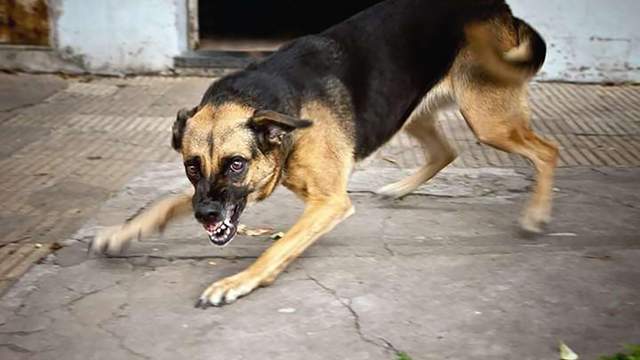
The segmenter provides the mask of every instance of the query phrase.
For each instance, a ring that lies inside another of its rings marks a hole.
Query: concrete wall
[[[119,73],[163,72],[173,67],[173,57],[187,49],[187,0],[50,0],[53,51],[15,49],[11,50],[0,49],[0,68],[6,68],[36,71],[66,71],[70,72]],[[640,82],[640,22],[637,18],[640,13],[640,0],[507,0],[511,5],[515,14],[525,19],[538,29],[548,42],[549,50],[547,60],[538,78],[542,80]]]
[[[38,72],[55,72],[113,74],[142,73],[155,73],[170,70],[173,66],[173,57],[187,49],[187,0],[49,0],[51,32],[51,49],[28,46],[0,46],[0,69],[9,69]]]
[[[548,43],[548,56],[539,78],[547,80],[559,80],[597,82],[603,81],[608,82],[640,82],[640,0],[508,0],[516,16],[523,18],[539,30]]]
[[[186,0],[136,0],[132,1],[112,0],[61,0],[56,26],[57,34],[57,47],[69,55],[75,55],[87,70],[104,73],[115,72],[151,72],[167,70],[173,66],[173,57],[186,49]]]

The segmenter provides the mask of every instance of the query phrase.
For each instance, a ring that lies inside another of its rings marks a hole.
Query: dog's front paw
[[[118,254],[125,250],[132,239],[125,230],[123,226],[111,226],[103,229],[99,231],[89,245],[89,251],[91,254],[104,253],[113,255],[114,254]]]
[[[200,297],[195,306],[204,309],[211,305],[214,306],[219,306],[232,303],[240,297],[249,293],[260,285],[260,281],[245,271],[218,281],[209,286]]]
[[[539,234],[543,232],[544,226],[550,222],[551,218],[551,211],[550,207],[528,207],[525,211],[520,221],[521,226],[526,232],[534,234]]]

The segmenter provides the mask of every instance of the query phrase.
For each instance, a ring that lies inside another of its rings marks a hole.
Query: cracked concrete
[[[263,295],[282,299],[276,302],[248,304],[249,308],[212,309],[208,312],[193,308],[191,298],[200,290],[198,280],[186,284],[188,278],[204,280],[214,268],[231,274],[248,263],[220,262],[215,266],[203,261],[193,262],[179,261],[153,270],[128,267],[132,275],[116,284],[123,270],[119,269],[117,274],[105,274],[105,282],[114,285],[85,293],[83,297],[68,297],[64,306],[42,309],[42,304],[32,304],[40,291],[48,291],[48,287],[32,293],[26,299],[29,304],[19,312],[29,318],[42,318],[44,314],[57,320],[46,325],[45,335],[39,340],[14,334],[2,334],[2,343],[13,344],[34,354],[32,358],[45,359],[59,356],[71,359],[84,359],[97,356],[108,349],[111,358],[119,350],[124,358],[183,358],[210,359],[213,350],[220,358],[254,358],[255,350],[260,348],[263,354],[273,354],[269,358],[291,359],[306,353],[313,359],[321,359],[323,354],[333,354],[337,359],[345,349],[353,349],[356,359],[366,359],[371,354],[385,355],[381,351],[371,350],[369,344],[360,344],[357,335],[350,335],[351,319],[344,308],[311,281],[289,277],[283,282],[289,284],[294,296],[284,296],[289,290],[272,288],[260,290]],[[89,267],[98,266],[102,260],[90,260],[85,264],[59,269],[61,276],[75,276],[87,271]],[[243,313],[256,310],[268,312],[279,319],[275,324],[272,318],[258,319],[254,322],[242,317]],[[339,331],[343,338],[333,351],[319,351],[332,345],[332,331]],[[281,342],[296,343],[300,350],[293,353],[280,350]],[[171,303],[177,302],[180,297],[184,300],[177,312],[166,310]],[[283,308],[295,308],[293,313],[277,312]],[[50,346],[61,339],[61,343],[57,350]],[[146,282],[156,283],[153,289],[146,288]],[[81,281],[71,284],[72,289],[80,286]],[[65,336],[75,336],[70,344]],[[253,343],[256,348],[247,348],[247,343]],[[124,266],[125,260],[115,260]],[[20,314],[9,321],[16,322]],[[54,279],[40,279],[49,283]],[[154,318],[153,322],[148,321],[148,316]],[[42,267],[57,267],[46,264]]]
[[[197,102],[210,80],[202,78],[60,79],[0,74],[0,90],[1,164],[0,244],[23,241],[58,242],[64,247],[31,268],[0,300],[0,359],[302,359],[395,359],[397,352],[406,352],[414,359],[557,359],[557,342],[562,339],[584,359],[593,359],[640,339],[640,237],[640,160],[638,143],[638,88],[540,84],[532,86],[534,127],[560,144],[562,150],[555,192],[555,217],[545,234],[534,238],[521,233],[516,222],[532,184],[532,173],[523,160],[478,145],[458,115],[445,113],[444,130],[462,153],[458,160],[431,182],[403,200],[383,200],[372,194],[373,190],[405,175],[422,160],[413,144],[400,135],[357,170],[348,189],[357,213],[315,244],[274,283],[224,308],[194,309],[193,302],[211,282],[245,269],[272,241],[266,236],[241,236],[225,249],[211,248],[200,226],[188,217],[158,235],[133,244],[125,255],[109,258],[87,258],[85,246],[99,227],[123,222],[159,197],[188,186],[177,158],[167,144],[176,109]],[[247,210],[241,221],[250,227],[269,227],[286,232],[302,210],[302,203],[282,188],[267,201]]]
[[[267,236],[241,236],[225,249],[211,248],[198,225],[189,217],[168,228],[164,234],[132,244],[127,254],[111,258],[88,258],[85,252],[86,242],[99,227],[124,220],[158,196],[180,190],[185,185],[178,165],[151,164],[104,204],[96,216],[65,243],[65,247],[32,269],[3,298],[0,307],[0,355],[2,359],[101,358],[161,359],[189,358],[198,359],[392,359],[401,351],[417,359],[557,359],[557,342],[562,339],[586,359],[617,351],[621,344],[637,341],[640,335],[640,288],[640,266],[638,169],[560,169],[556,186],[556,215],[545,236],[531,237],[521,235],[515,223],[531,184],[530,173],[499,169],[449,169],[413,196],[394,201],[379,199],[366,191],[404,174],[404,170],[366,169],[354,174],[350,189],[357,213],[311,248],[270,287],[260,289],[230,306],[202,310],[193,308],[193,302],[210,282],[242,270],[271,243]],[[280,189],[272,198],[247,210],[242,219],[249,227],[273,226],[278,231],[288,228],[302,208],[296,197]]]
[[[366,336],[363,332],[358,313],[350,305],[351,299],[344,299],[338,296],[336,291],[330,288],[323,284],[317,279],[307,273],[308,279],[314,282],[317,286],[326,291],[330,294],[343,306],[348,310],[351,315],[353,319],[354,327],[361,340],[367,343],[377,347],[381,347],[385,350],[391,349],[395,353],[399,353],[395,347],[389,342],[385,341],[385,347]]]

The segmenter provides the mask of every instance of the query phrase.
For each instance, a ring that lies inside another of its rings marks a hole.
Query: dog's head
[[[240,214],[247,204],[261,200],[270,195],[279,181],[281,172],[292,140],[290,134],[298,129],[311,126],[312,122],[269,110],[259,110],[240,104],[227,102],[219,105],[205,104],[192,109],[184,109],[179,111],[173,127],[172,147],[182,154],[187,177],[196,190],[192,202],[196,219],[201,223],[207,232],[212,243],[220,247],[228,243],[236,236]]]

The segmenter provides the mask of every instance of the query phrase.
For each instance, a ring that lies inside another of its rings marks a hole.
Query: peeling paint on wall
[[[546,62],[538,78],[544,80],[556,80],[586,82],[640,82],[640,22],[636,19],[640,11],[640,0],[634,0],[506,0],[511,4],[514,14],[525,19],[539,30],[548,43],[548,53]]]
[[[60,0],[60,14],[56,22],[58,47],[65,50],[60,54],[81,64],[88,71],[96,73],[113,74],[158,72],[169,70],[173,65],[173,57],[186,49],[186,0],[139,0],[126,2],[115,0]]]
[[[0,43],[16,45],[49,45],[49,25],[48,4],[48,0],[2,0],[0,3]]]

